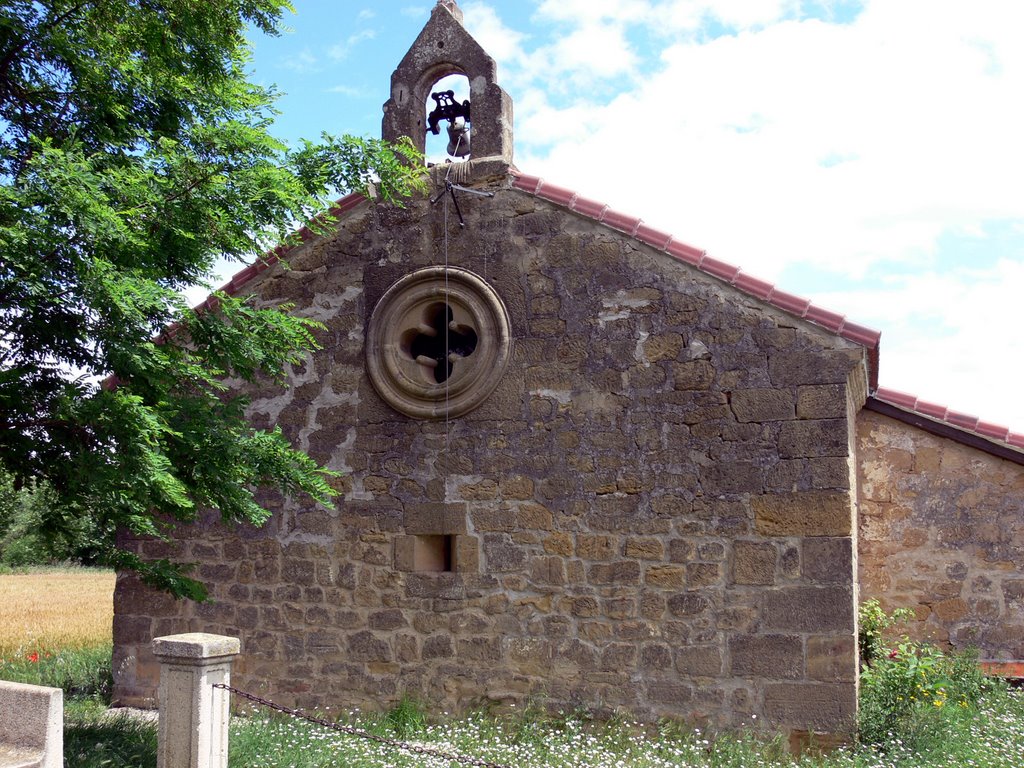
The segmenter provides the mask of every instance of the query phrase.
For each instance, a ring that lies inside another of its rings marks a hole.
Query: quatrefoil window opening
[[[437,265],[418,269],[401,278],[385,291],[373,309],[367,326],[366,349],[367,372],[374,389],[390,407],[413,418],[432,419],[457,418],[473,410],[487,399],[501,381],[512,354],[511,328],[507,311],[497,292],[480,276],[462,268]]]
[[[402,333],[401,344],[402,351],[419,365],[428,381],[440,384],[445,382],[453,373],[456,363],[473,354],[477,347],[478,339],[476,331],[467,325],[455,321],[452,309],[446,302],[437,302],[424,307],[419,325],[407,329]]]

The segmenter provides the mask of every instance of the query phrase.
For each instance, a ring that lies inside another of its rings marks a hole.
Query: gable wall
[[[406,691],[446,709],[539,697],[552,704],[624,708],[646,718],[672,714],[726,726],[752,722],[782,729],[846,730],[855,708],[854,585],[851,416],[864,400],[863,349],[777,312],[629,238],[520,193],[501,188],[493,199],[461,197],[467,229],[449,221],[449,263],[473,270],[496,288],[510,310],[515,358],[497,390],[480,408],[456,420],[420,421],[397,414],[381,401],[363,373],[366,314],[392,282],[415,267],[444,263],[443,206],[416,201],[406,211],[366,206],[350,214],[330,241],[310,244],[293,258],[291,271],[270,271],[253,288],[264,301],[288,300],[327,324],[323,350],[293,372],[291,388],[251,388],[251,416],[257,427],[280,425],[298,446],[344,475],[335,509],[265,497],[275,516],[266,529],[237,534],[211,526],[176,545],[212,584],[213,603],[199,606],[152,598],[128,576],[118,580],[115,624],[117,699],[141,703],[156,692],[147,644],[153,636],[186,630],[241,635],[243,655],[235,677],[240,686],[287,704],[386,707]],[[456,533],[457,570],[448,574],[411,573],[405,545],[417,533]],[[176,548],[155,542],[136,543],[146,555],[166,555]]]
[[[924,431],[881,414],[864,409],[857,418],[860,473],[859,572],[862,599],[878,598],[885,608],[912,607],[918,619],[909,629],[917,637],[961,650],[975,646],[984,660],[1024,660],[1024,497],[1024,466]]]

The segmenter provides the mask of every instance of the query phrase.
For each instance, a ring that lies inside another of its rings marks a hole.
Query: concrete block
[[[61,689],[3,681],[0,681],[0,766],[35,768],[63,768],[63,693]]]

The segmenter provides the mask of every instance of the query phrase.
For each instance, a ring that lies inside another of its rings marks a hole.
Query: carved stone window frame
[[[368,375],[373,386],[384,401],[397,411],[418,419],[456,418],[465,414],[482,404],[498,385],[508,365],[512,346],[508,312],[496,291],[480,276],[462,268],[434,266],[417,270],[401,278],[386,291],[374,308],[369,319],[366,348]],[[432,381],[422,365],[409,353],[408,336],[410,330],[419,327],[438,304],[448,305],[454,324],[472,329],[476,336],[476,346],[471,355],[457,360],[445,381]]]

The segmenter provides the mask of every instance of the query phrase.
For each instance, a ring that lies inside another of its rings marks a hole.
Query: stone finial
[[[463,13],[455,0],[438,0],[436,7],[444,7],[458,22],[463,23]]]

